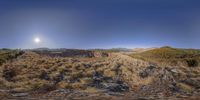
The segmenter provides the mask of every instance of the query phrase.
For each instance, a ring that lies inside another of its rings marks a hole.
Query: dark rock
[[[40,76],[39,77],[40,79],[49,80],[50,79],[47,72],[46,71],[42,71]]]
[[[0,89],[0,92],[10,92],[10,90]]]
[[[13,69],[5,68],[3,71],[3,77],[8,81],[10,81],[15,75],[16,77],[16,73],[15,69]]]
[[[93,74],[93,83],[92,83],[95,87],[100,88],[102,88],[101,83],[103,79],[102,73],[101,75],[99,72],[94,71]]]
[[[199,65],[197,60],[195,59],[187,59],[186,61],[189,67],[197,67]]]
[[[18,97],[24,97],[30,95],[27,93],[14,93],[10,95],[13,95],[11,96]]]
[[[139,71],[139,76],[143,78],[145,78],[153,74],[156,67],[152,65],[150,66],[149,66],[144,70],[140,72]]]
[[[83,64],[85,68],[90,68],[92,66],[89,64]]]
[[[129,87],[125,84],[109,83],[105,83],[103,84],[105,88],[112,92],[124,92],[129,90]]]
[[[159,71],[159,75],[157,75],[159,78],[159,82],[166,84],[169,83],[175,82],[175,80],[174,75],[170,68],[165,68],[167,67],[163,68]]]
[[[169,89],[173,92],[179,92],[179,88],[178,88],[176,83],[174,81],[173,83],[169,85]]]
[[[142,97],[138,97],[137,100],[150,100],[148,98]]]
[[[59,73],[57,76],[56,76],[54,80],[55,82],[56,83],[57,83],[63,80],[64,78],[64,72]]]
[[[200,79],[196,79],[194,78],[192,79],[193,78],[189,79],[182,80],[183,83],[190,85],[196,88],[196,89],[200,89]]]
[[[48,96],[51,96],[55,94],[67,94],[74,91],[70,90],[62,89],[58,89],[53,91],[52,90],[49,94],[48,92]]]

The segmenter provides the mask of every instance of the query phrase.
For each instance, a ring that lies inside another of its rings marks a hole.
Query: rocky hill
[[[61,55],[54,54],[55,50],[46,52],[27,50],[18,55],[14,58],[5,60],[0,67],[0,97],[3,99],[40,99],[44,100],[49,99],[82,99],[93,99],[91,100],[100,99],[116,99],[120,100],[127,99],[176,99],[199,99],[200,69],[197,58],[198,58],[198,50],[192,50],[168,48],[164,47],[165,48],[160,48],[146,51],[141,53],[135,53],[128,55],[118,52],[104,52],[84,51],[84,53],[75,53],[69,56],[68,55],[66,50],[58,52]],[[189,66],[193,61],[186,62],[189,58],[195,60],[195,66]],[[176,58],[177,64],[171,64],[171,58]],[[83,56],[81,55],[86,53],[86,55],[91,53],[92,56]],[[98,56],[94,56],[96,52]],[[81,56],[73,56],[78,55],[80,54]],[[100,55],[107,55],[105,56],[99,56]],[[159,62],[161,58],[162,62]]]

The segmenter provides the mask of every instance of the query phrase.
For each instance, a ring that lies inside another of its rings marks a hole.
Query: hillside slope
[[[190,49],[182,49],[167,47],[161,47],[163,48],[152,49],[154,50],[149,50],[144,52],[138,53],[134,53],[129,56],[132,56],[134,58],[140,59],[154,63],[161,64],[179,65],[177,64],[179,63],[185,64],[185,66],[188,66],[193,67],[198,66],[198,64],[200,61],[200,50]]]
[[[152,98],[154,99],[193,98],[198,98],[199,91],[200,87],[200,67],[190,67],[183,65],[185,64],[172,66],[166,63],[164,65],[162,64],[149,62],[148,59],[144,61],[144,60],[132,57],[140,54],[135,54],[130,56],[119,53],[113,53],[109,56],[95,57],[69,57],[57,56],[55,57],[42,55],[31,51],[26,51],[26,52],[14,59],[15,60],[10,60],[4,63],[0,66],[0,97],[7,99],[8,98],[20,99],[23,98],[28,99],[32,98],[37,99],[101,99],[122,99],[126,98],[133,99],[141,99],[139,98],[148,99]],[[157,57],[156,52],[152,54],[148,52],[155,52],[153,51],[145,51],[146,55],[150,56],[149,55]],[[170,48],[164,48],[166,50],[172,52],[178,51]],[[163,47],[159,49],[154,49],[159,51],[163,49]],[[168,58],[162,58],[167,61]],[[168,54],[165,50],[166,54]],[[195,55],[196,57],[196,50]]]

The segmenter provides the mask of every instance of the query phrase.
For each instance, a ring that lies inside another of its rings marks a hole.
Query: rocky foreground
[[[100,100],[104,99],[109,100],[118,100],[131,99],[129,100],[138,99],[142,100],[151,99],[168,99],[193,100],[200,99],[200,89],[200,80],[199,75],[200,67],[188,67],[181,64],[181,62],[179,66],[168,66],[170,65],[161,66],[157,64],[144,61],[143,60],[135,59],[127,55],[119,53],[110,53],[109,56],[99,57],[64,57],[55,56],[53,57],[29,51],[26,51],[15,59],[9,60],[1,65],[0,70],[0,96],[1,100],[8,100],[6,99],[15,100],[68,100],[87,100]]]

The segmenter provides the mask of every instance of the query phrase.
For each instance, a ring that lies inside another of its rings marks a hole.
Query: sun
[[[40,43],[40,41],[41,43],[40,38],[36,37],[34,40],[35,43]]]

